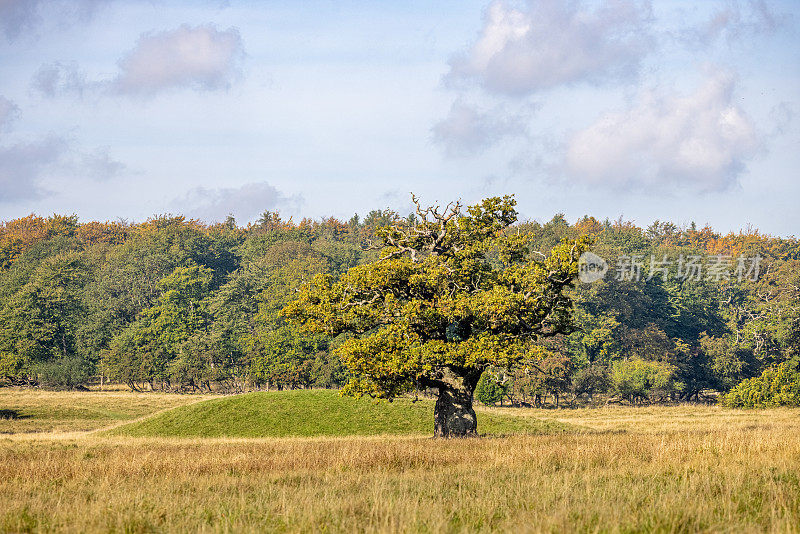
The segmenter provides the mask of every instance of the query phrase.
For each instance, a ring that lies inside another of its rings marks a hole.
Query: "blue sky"
[[[572,221],[584,214],[613,219],[622,217],[646,226],[655,219],[710,224],[720,231],[735,231],[750,225],[776,235],[798,235],[800,190],[800,1],[725,0],[702,2],[615,0],[600,1],[278,2],[148,2],[101,0],[0,0],[0,221],[33,213],[75,213],[83,220],[125,219],[140,221],[159,213],[180,213],[214,222],[231,213],[243,224],[269,208],[288,216],[341,217],[387,207],[407,212],[412,190],[426,202],[462,199],[468,204],[490,195],[515,193],[522,218],[544,221],[561,211]]]

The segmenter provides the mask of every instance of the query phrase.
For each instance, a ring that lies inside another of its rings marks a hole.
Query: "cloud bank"
[[[76,62],[55,62],[41,65],[34,75],[31,84],[31,89],[46,97],[53,98],[59,96],[75,96],[80,98],[95,85],[87,81],[87,76],[79,67]]]
[[[110,147],[106,146],[104,147],[99,147],[90,152],[82,152],[78,153],[73,164],[76,173],[96,181],[107,181],[119,175],[128,168],[126,165],[112,158],[110,154]]]
[[[604,0],[594,10],[576,0],[530,0],[521,8],[516,8],[503,0],[496,0],[487,8],[483,27],[477,40],[467,51],[452,58],[446,80],[451,83],[468,82],[475,83],[489,92],[515,96],[522,96],[560,85],[581,82],[597,83],[631,77],[638,72],[640,61],[649,51],[652,44],[649,29],[650,9],[647,3],[630,0]]]
[[[756,154],[760,145],[754,124],[744,111],[733,102],[735,79],[730,73],[716,72],[710,74],[702,85],[692,94],[681,96],[659,91],[645,91],[630,108],[621,112],[607,114],[585,129],[574,134],[567,144],[565,165],[568,174],[576,181],[619,189],[649,189],[658,190],[681,185],[695,191],[720,191],[728,189],[736,183],[748,160]]]
[[[39,0],[0,0],[0,28],[8,41],[14,41],[23,34],[33,29],[38,23],[40,19],[38,13]]]
[[[38,199],[51,194],[40,185],[48,175],[62,175],[78,177],[88,177],[95,180],[105,180],[114,177],[125,169],[125,165],[115,160],[110,156],[108,147],[100,147],[91,152],[87,152],[75,147],[72,141],[61,136],[51,134],[45,137],[0,145],[0,203]],[[6,130],[19,112],[19,108],[11,101],[0,95],[0,132]]]
[[[66,144],[59,138],[52,135],[47,138],[31,142],[20,142],[8,145],[0,145],[0,203],[22,200],[40,198],[46,192],[40,188],[39,183],[42,173],[60,159],[66,148]],[[18,106],[10,100],[0,95],[0,132],[8,131],[12,122],[16,119],[19,112]]]
[[[87,178],[97,181],[105,181],[117,176],[125,170],[127,166],[111,158],[108,147],[103,147],[87,152],[75,147],[69,139],[54,135],[39,139],[0,146],[0,203],[40,199],[53,193],[41,185],[44,180],[53,177],[64,177],[70,180],[78,178]]]

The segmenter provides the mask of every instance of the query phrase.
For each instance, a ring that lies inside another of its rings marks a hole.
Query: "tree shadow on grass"
[[[27,419],[32,417],[29,415],[21,415],[17,410],[9,409],[0,409],[0,420],[10,420]]]

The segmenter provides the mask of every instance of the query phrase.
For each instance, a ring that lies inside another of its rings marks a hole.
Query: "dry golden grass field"
[[[180,438],[111,436],[103,429],[208,397],[116,392],[56,393],[0,388],[0,450],[0,531],[7,532],[474,532],[800,532],[800,410],[738,411],[699,406],[550,410],[482,409],[478,416],[501,415],[559,421],[555,431],[441,442],[422,435],[281,438]]]

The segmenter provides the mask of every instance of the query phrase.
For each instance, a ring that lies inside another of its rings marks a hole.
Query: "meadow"
[[[755,411],[729,410],[711,406],[631,407],[550,410],[481,408],[478,413],[480,438],[464,440],[433,440],[423,422],[430,405],[400,401],[389,406],[333,397],[327,392],[263,393],[224,398],[120,392],[55,393],[8,388],[0,389],[0,409],[17,417],[0,417],[0,531],[9,532],[327,532],[448,532],[473,531],[554,532],[575,531],[608,532],[797,532],[800,528],[800,411],[788,409]],[[295,408],[299,426],[275,429]],[[347,423],[329,415],[343,412],[352,414]],[[231,420],[231,411],[242,411],[243,417]]]

